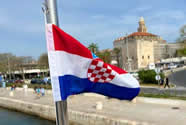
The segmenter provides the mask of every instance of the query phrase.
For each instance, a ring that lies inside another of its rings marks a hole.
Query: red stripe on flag
[[[91,51],[87,48],[74,38],[68,34],[63,31],[55,25],[52,25],[54,40],[54,47],[56,51],[63,51],[73,54],[88,58],[93,58],[92,55]]]

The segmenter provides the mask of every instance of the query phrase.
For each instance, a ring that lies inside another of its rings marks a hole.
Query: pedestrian
[[[17,86],[15,84],[14,86],[14,90],[15,90]]]
[[[43,79],[45,84],[47,84],[48,80],[48,78],[46,77]]]
[[[42,90],[38,87],[36,90],[38,98],[39,96],[40,98],[40,90]]]
[[[11,87],[11,91],[13,91],[13,84]]]
[[[42,86],[41,91],[41,95],[44,96],[45,94],[45,90]]]
[[[160,85],[163,85],[164,83],[164,79],[162,78],[161,77]]]
[[[165,84],[164,88],[166,88],[167,85],[169,89],[170,88],[169,84],[169,80],[167,76],[165,80]]]

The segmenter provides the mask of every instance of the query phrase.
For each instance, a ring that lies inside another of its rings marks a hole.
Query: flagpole
[[[57,4],[56,0],[45,0],[44,5],[43,3],[43,8],[42,8],[44,13],[45,19],[45,23],[48,24],[48,23],[57,25],[58,26],[59,26],[58,17],[57,8]],[[69,125],[68,118],[67,103],[66,99],[65,101],[61,101],[55,102],[56,110],[56,125]]]

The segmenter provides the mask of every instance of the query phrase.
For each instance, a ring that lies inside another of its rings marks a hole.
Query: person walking
[[[164,88],[166,88],[167,85],[169,89],[170,88],[169,84],[169,80],[168,77],[166,77],[165,84]]]
[[[163,85],[164,83],[164,78],[161,78],[160,85]]]
[[[45,94],[45,90],[42,86],[41,91],[41,96],[44,96]]]

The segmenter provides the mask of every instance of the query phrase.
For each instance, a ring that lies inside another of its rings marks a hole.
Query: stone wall
[[[126,40],[123,42],[122,51],[122,55],[123,59],[122,57],[123,60],[122,60],[124,68],[128,71],[129,71],[129,67],[131,67],[131,70],[134,70],[138,68],[137,65],[137,45],[136,40],[131,38],[131,39]],[[128,51],[127,49],[128,46]]]
[[[154,42],[153,40],[149,41],[151,40],[138,40],[138,49],[137,47],[138,51],[138,68],[146,68],[150,63],[154,63],[154,49],[153,51]]]
[[[158,95],[156,94],[162,95],[166,95],[180,97],[186,97],[186,88],[180,88],[166,89],[162,88],[164,89],[156,88],[145,88],[141,87],[141,91],[139,92],[146,94],[154,94]]]
[[[23,112],[29,114],[37,116],[50,120],[55,121],[56,118],[55,109],[54,107],[46,105],[32,103],[18,100],[8,98],[0,97],[0,107],[2,107],[14,110]],[[69,114],[69,120],[71,124],[72,125],[79,125],[77,124],[84,125],[134,125],[138,124],[139,125],[143,125],[143,123],[140,123],[133,121],[119,119],[115,119],[105,116],[91,113],[87,113],[76,111],[69,110],[68,112]],[[145,125],[149,125],[150,124],[144,123]]]

